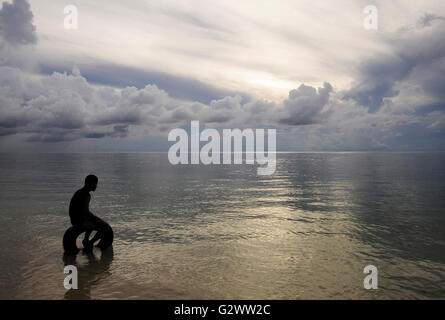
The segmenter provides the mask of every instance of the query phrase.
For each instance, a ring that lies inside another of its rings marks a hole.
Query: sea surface
[[[441,299],[445,299],[445,153],[283,153],[277,155],[277,169],[273,176],[257,176],[256,165],[170,165],[166,153],[106,153],[50,154],[4,153],[0,155],[0,299]],[[72,194],[83,185],[83,178],[92,172],[99,177],[98,189],[92,194],[90,210],[113,226],[115,237],[112,249],[68,257],[63,255],[62,238],[65,230],[69,227],[68,206]],[[64,289],[64,265],[73,264],[78,268],[79,290]],[[374,265],[378,271],[378,289],[364,290],[364,267]]]

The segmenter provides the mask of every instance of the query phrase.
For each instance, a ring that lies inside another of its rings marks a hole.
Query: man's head
[[[98,181],[98,177],[94,175],[88,175],[85,179],[85,187],[90,191],[95,191],[97,186]]]

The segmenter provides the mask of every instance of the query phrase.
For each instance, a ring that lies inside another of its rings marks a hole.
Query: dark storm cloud
[[[32,44],[37,42],[37,37],[35,32],[36,28],[32,23],[33,15],[30,9],[30,6],[27,0],[13,0],[13,3],[4,2],[2,7],[0,10],[0,35],[6,42],[13,45],[24,44]]]
[[[445,90],[445,83],[443,73],[445,69],[445,23],[441,17],[426,14],[420,21],[416,27],[403,29],[398,33],[390,36],[386,41],[392,49],[391,54],[384,54],[369,60],[363,61],[359,69],[358,79],[351,90],[345,92],[345,99],[353,99],[362,105],[366,106],[371,113],[378,111],[381,107],[385,98],[392,98],[399,95],[399,85],[409,79],[415,82],[427,92],[438,98],[442,98]]]

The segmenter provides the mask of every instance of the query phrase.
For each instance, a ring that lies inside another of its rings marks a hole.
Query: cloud
[[[280,124],[297,126],[298,125],[307,125],[321,122],[324,116],[323,111],[324,106],[328,103],[330,94],[333,88],[329,83],[324,83],[323,87],[316,89],[313,87],[302,84],[298,89],[290,91],[288,99],[283,102],[284,109],[281,113],[281,115],[278,121]]]
[[[431,26],[432,22],[435,21],[439,20],[440,21],[444,21],[445,19],[445,17],[440,16],[433,14],[425,13],[419,20],[418,24],[423,27]]]
[[[162,113],[162,108],[167,107],[171,100],[164,91],[160,90],[155,86],[147,86],[141,90],[131,87],[120,90],[108,87],[96,88],[89,83],[80,74],[74,75],[56,73],[36,79],[30,77],[17,68],[7,67],[0,67],[0,128],[11,130],[2,132],[3,134],[19,132],[32,135],[31,141],[43,141],[50,142],[80,139],[84,137],[90,138],[113,137],[122,137],[128,133],[128,125],[149,124]],[[39,139],[37,135],[42,135]]]
[[[69,68],[46,64],[40,67],[44,74],[32,74],[22,65],[29,57],[29,52],[24,51],[37,41],[28,2],[18,0],[11,3],[5,3],[0,11],[0,36],[3,46],[0,50],[0,142],[23,140],[37,145],[82,142],[113,140],[112,146],[133,139],[165,138],[166,131],[189,124],[191,120],[199,120],[203,126],[218,128],[251,128],[274,127],[278,129],[280,150],[355,150],[405,147],[414,146],[443,146],[445,91],[445,33],[443,20],[440,16],[426,15],[413,27],[403,29],[396,33],[384,33],[383,37],[390,49],[387,53],[362,60],[351,88],[338,92],[328,81],[316,81],[322,86],[302,84],[291,90],[285,99],[272,101],[256,98],[237,92],[219,88],[218,81],[201,82],[191,77],[179,76],[177,72],[148,71],[91,59],[92,63],[76,63],[70,74],[62,71]],[[193,28],[209,30],[218,33],[226,33],[206,23],[212,19],[189,19],[177,14],[174,19],[182,19]],[[17,16],[17,30],[7,29],[14,24],[3,16]]]
[[[27,0],[13,0],[13,3],[4,2],[2,7],[0,10],[0,35],[6,42],[12,45],[34,44],[37,42],[36,29],[32,22],[33,18],[33,15],[30,9],[30,6]]]
[[[75,65],[82,70],[82,75],[91,83],[119,87],[133,86],[140,89],[144,88],[147,84],[156,84],[157,87],[168,92],[171,97],[183,100],[196,101],[207,104],[216,99],[220,99],[230,95],[240,95],[247,99],[248,95],[238,92],[222,89],[211,84],[205,83],[195,79],[166,73],[161,71],[139,69],[131,67],[98,61],[83,63]],[[70,65],[57,64],[48,62],[41,65],[40,68],[41,72],[49,75],[56,71],[60,73],[72,69]]]
[[[407,135],[405,128],[415,125],[417,134],[429,136],[429,131],[443,129],[444,120],[440,105],[424,115],[394,112],[389,107],[370,114],[367,107],[352,99],[345,99],[342,92],[336,92],[328,82],[319,88],[303,85],[289,92],[289,96],[280,103],[263,100],[244,101],[243,97],[236,95],[214,100],[207,104],[176,99],[153,84],[140,89],[133,87],[119,88],[91,85],[76,67],[72,74],[56,72],[48,76],[31,77],[21,70],[13,67],[0,67],[0,135],[3,139],[8,136],[19,135],[26,141],[34,143],[53,143],[108,139],[140,139],[146,137],[165,137],[166,131],[179,127],[187,126],[191,120],[199,120],[203,126],[218,128],[251,128],[272,127],[279,128],[282,150],[344,150],[383,149],[391,147],[385,141],[401,141],[393,139],[397,132]]]
[[[27,141],[50,142],[71,141],[79,139],[113,137],[122,138],[132,134],[162,134],[166,130],[185,125],[192,120],[200,120],[204,125],[225,126],[251,126],[284,124],[289,125],[297,125],[315,123],[321,121],[323,117],[322,108],[327,104],[332,87],[326,83],[319,89],[303,85],[289,93],[289,97],[280,104],[263,100],[244,101],[243,97],[236,95],[213,100],[208,104],[175,99],[155,85],[147,85],[143,88],[127,87],[121,89],[105,86],[93,86],[81,73],[78,67],[74,67],[72,74],[54,72],[49,76],[31,77],[19,69],[12,67],[0,67],[0,126],[2,136],[19,133],[27,135]]]
[[[442,17],[426,14],[415,27],[402,29],[398,32],[387,36],[386,40],[391,52],[387,54],[382,54],[371,59],[364,60],[360,66],[358,76],[351,89],[345,92],[345,99],[353,99],[362,105],[367,106],[370,113],[377,112],[384,104],[384,99],[397,97],[402,94],[400,90],[409,82],[411,88],[418,89],[437,98],[442,98],[445,90],[445,83],[443,73],[445,69],[445,24]]]
[[[0,66],[12,66],[17,67],[23,70],[35,71],[37,65],[34,45],[37,43],[36,27],[32,24],[33,16],[28,1],[24,0],[15,0],[11,3],[7,2],[3,2],[0,12]]]

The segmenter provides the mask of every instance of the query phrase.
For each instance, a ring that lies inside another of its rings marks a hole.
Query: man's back
[[[91,196],[86,188],[81,188],[75,192],[70,202],[69,209],[69,214],[71,221],[72,225],[78,225],[82,224],[86,215],[88,211],[88,206]]]

